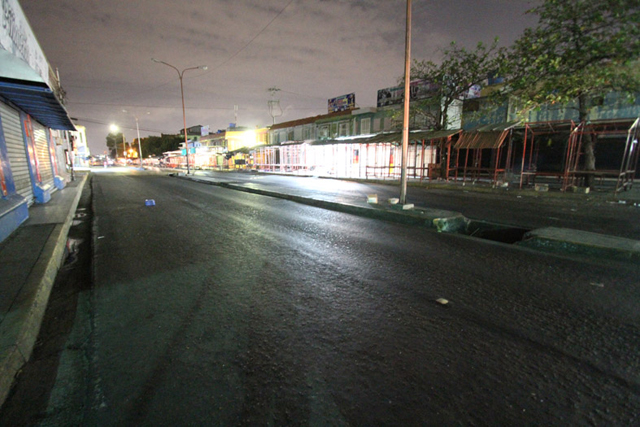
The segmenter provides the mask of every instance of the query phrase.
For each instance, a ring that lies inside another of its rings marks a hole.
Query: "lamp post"
[[[178,74],[180,82],[181,94],[182,102],[184,134],[185,142],[186,153],[187,169],[187,175],[191,174],[190,173],[189,156],[189,150],[187,137],[186,118],[183,83],[183,76],[186,71],[199,69],[206,70],[209,68],[206,66],[199,66],[186,68],[181,71],[176,67],[166,62],[151,58],[154,62],[162,64],[174,69]]]
[[[136,123],[136,128],[138,141],[139,149],[140,164],[140,168],[143,169],[143,158],[141,148],[141,144],[139,128],[139,121],[138,117],[134,114],[129,112],[125,109],[121,110],[126,113],[130,113],[135,119]]]

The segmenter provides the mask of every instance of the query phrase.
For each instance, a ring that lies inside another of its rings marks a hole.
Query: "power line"
[[[291,0],[248,42],[229,58],[218,65],[213,67],[208,71],[193,76],[192,79],[200,77],[216,70],[229,63],[254,42],[259,36],[263,34],[266,30],[295,0]],[[132,96],[138,96],[142,94],[156,90],[169,85],[175,81],[175,79],[171,79],[171,80],[159,85],[137,92]],[[70,100],[69,104],[86,105],[122,106],[124,105],[117,103],[94,103],[72,102]],[[189,107],[189,109],[200,110],[222,110],[227,111],[231,108],[210,107],[212,108],[199,108]],[[148,106],[135,106],[129,105],[130,108],[140,107],[141,108],[159,108],[176,109],[170,107]],[[250,111],[263,111],[260,109],[243,109]],[[118,96],[114,100],[122,99],[123,96]],[[309,96],[293,93],[295,92],[287,92],[302,96]]]
[[[228,59],[220,64],[212,68],[208,71],[199,75],[193,77],[196,78],[200,76],[216,70],[227,64],[236,57],[257,39],[277,18],[292,4],[294,0],[290,0],[284,7],[247,43]]]
[[[319,99],[326,100],[327,98],[310,95],[297,93],[295,92],[289,91],[282,89],[279,90],[283,92],[284,93],[292,94],[294,95],[306,97],[315,99]]]
[[[127,107],[130,108],[139,108],[162,109],[180,109],[181,107],[154,106],[152,105],[132,105],[117,103],[103,103],[87,102],[83,102],[69,101],[68,104],[86,105],[103,106]],[[233,108],[223,107],[185,107],[188,109],[213,110],[233,110]]]
[[[80,102],[69,101],[67,104],[101,106],[115,107],[138,108],[159,109],[163,109],[174,110],[181,109],[181,107],[154,106],[150,105],[132,105],[116,103],[102,103]],[[191,110],[213,110],[228,111],[232,111],[235,109],[232,107],[188,107],[187,105],[186,109]],[[243,111],[266,111],[266,108],[252,108],[240,107],[239,109]],[[292,110],[315,110],[318,108],[311,108],[302,107],[298,108],[292,108]]]
[[[82,118],[72,117],[71,119],[75,122],[83,122],[108,126],[111,124],[100,120],[87,118]],[[164,131],[156,129],[151,129],[140,127],[141,132],[142,131],[156,133],[169,133]],[[130,127],[119,125],[120,128],[130,130],[136,130],[136,127]]]

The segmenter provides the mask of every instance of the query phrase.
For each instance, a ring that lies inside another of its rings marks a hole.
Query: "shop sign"
[[[0,0],[0,17],[1,21],[0,30],[0,47],[26,62],[43,80],[45,83],[49,84],[49,67],[45,56],[17,0]]]
[[[328,111],[329,113],[342,111],[346,111],[355,109],[355,92],[350,94],[344,95],[334,98],[328,100]]]

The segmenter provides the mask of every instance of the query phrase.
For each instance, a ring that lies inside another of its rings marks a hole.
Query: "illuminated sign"
[[[355,109],[355,93],[349,94],[330,99],[328,101],[328,111],[329,113],[341,111],[346,111]]]

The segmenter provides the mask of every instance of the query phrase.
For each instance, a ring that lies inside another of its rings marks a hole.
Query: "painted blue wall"
[[[0,194],[0,242],[7,238],[14,231],[28,218],[28,204],[26,199],[16,193],[14,180],[9,161],[1,116],[0,118],[0,166],[4,175],[6,185],[8,194]]]
[[[505,101],[504,105],[494,106],[484,98],[465,100],[466,110],[475,102],[480,104],[478,111],[463,111],[462,126],[464,130],[469,130],[482,125],[501,123],[507,121],[514,121],[518,119],[513,111],[508,111],[508,105]],[[618,92],[611,92],[602,98],[602,105],[592,108],[588,118],[592,121],[612,119],[623,119],[636,118],[640,116],[640,95],[630,102],[628,98]],[[579,118],[576,101],[562,105],[545,105],[528,113],[525,121],[530,122],[565,121],[572,120],[577,122]]]

